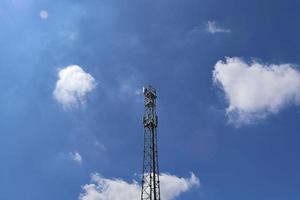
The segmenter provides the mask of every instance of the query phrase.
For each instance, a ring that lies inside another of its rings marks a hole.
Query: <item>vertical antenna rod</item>
[[[143,166],[142,187],[141,200],[160,200],[160,185],[159,176],[157,142],[157,129],[158,119],[156,113],[156,90],[150,85],[144,88],[143,88],[145,108],[145,112],[143,117],[144,133],[144,149]]]

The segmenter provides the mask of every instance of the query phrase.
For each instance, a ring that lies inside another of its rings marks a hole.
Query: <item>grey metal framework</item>
[[[144,88],[143,88],[145,108],[145,112],[143,117],[144,133],[144,149],[143,166],[142,187],[141,200],[160,200],[160,187],[159,174],[157,148],[157,128],[158,120],[156,112],[156,90],[150,85]]]

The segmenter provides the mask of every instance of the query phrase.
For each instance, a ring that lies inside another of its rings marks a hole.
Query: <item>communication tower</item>
[[[157,128],[158,120],[156,112],[156,92],[155,88],[150,85],[143,88],[144,99],[145,107],[145,112],[143,117],[144,133],[144,149],[143,164],[142,187],[141,200],[160,200],[160,187],[159,174],[158,161],[157,138]]]

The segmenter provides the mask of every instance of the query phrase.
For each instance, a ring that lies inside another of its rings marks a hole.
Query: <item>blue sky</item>
[[[0,5],[0,86],[1,90],[0,107],[0,199],[47,200],[115,200],[99,189],[103,185],[115,189],[112,183],[119,182],[126,190],[139,191],[139,175],[142,170],[143,136],[143,95],[139,92],[143,85],[152,84],[157,88],[159,124],[158,130],[160,171],[164,173],[165,183],[173,185],[172,190],[166,192],[166,200],[269,200],[299,200],[299,138],[300,72],[298,10],[300,2],[289,0],[284,1],[274,0],[261,1],[257,0],[190,0],[186,1],[174,0],[147,1],[133,0],[128,1],[114,0],[62,0],[58,1],[42,0],[1,0]],[[173,190],[181,192],[173,197],[168,196]],[[88,192],[95,192],[95,197]]]

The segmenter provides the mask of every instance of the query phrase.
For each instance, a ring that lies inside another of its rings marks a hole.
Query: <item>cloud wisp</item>
[[[222,89],[229,104],[226,110],[230,121],[236,125],[248,124],[260,121],[272,114],[275,114],[284,108],[289,105],[300,105],[300,72],[296,70],[294,66],[290,64],[283,64],[277,65],[273,64],[269,65],[259,63],[254,61],[251,63],[247,63],[239,58],[234,57],[232,58],[226,58],[226,61],[218,61],[215,65],[213,73],[213,82],[217,84]]]
[[[82,164],[83,160],[81,155],[77,152],[69,152],[68,157],[70,160],[75,162],[79,164]]]
[[[219,33],[231,33],[231,29],[227,29],[219,27],[218,27],[216,22],[214,21],[208,21],[207,23],[207,27],[206,27],[208,32],[212,34]]]
[[[85,104],[87,95],[96,88],[96,82],[92,75],[84,71],[80,66],[74,65],[70,65],[58,71],[58,78],[55,89],[53,92],[54,99],[61,104],[62,104],[65,109],[73,108],[77,108],[80,106]]]
[[[141,186],[135,181],[129,183],[123,180],[119,179],[107,179],[98,174],[91,174],[91,183],[83,186],[82,188],[84,192],[79,196],[79,200],[121,200],[119,199],[126,200],[139,200],[141,193]],[[167,174],[161,174],[160,178],[161,184],[161,199],[166,200],[172,200],[177,197],[184,192],[186,192],[195,186],[199,186],[199,179],[192,173],[190,178],[180,178],[176,176]]]

